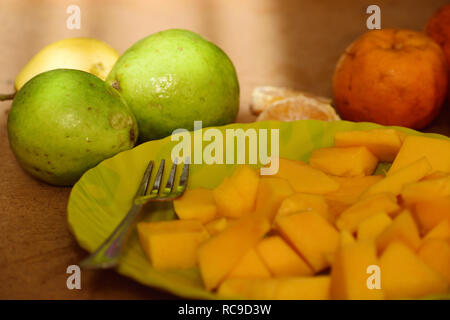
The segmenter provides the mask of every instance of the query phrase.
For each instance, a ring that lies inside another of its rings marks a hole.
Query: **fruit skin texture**
[[[219,48],[197,34],[186,30],[172,29],[153,34],[137,42],[121,56],[107,78],[107,83],[120,92],[136,115],[141,133],[140,142],[161,138],[170,135],[175,129],[182,128],[192,130],[194,120],[203,120],[203,127],[228,124],[234,121],[239,108],[239,86],[236,72],[232,63],[225,53]]]
[[[333,91],[335,104],[339,112],[344,119],[354,121],[368,121],[386,125],[398,125],[418,129],[423,128],[431,122],[439,112],[445,99],[448,83],[448,73],[446,60],[441,48],[431,39],[419,32],[406,30],[382,29],[367,32],[352,43],[341,57],[337,65],[333,79]]]
[[[58,185],[71,185],[77,181],[85,171],[93,167],[103,160],[112,156],[119,152],[130,149],[134,146],[138,133],[136,121],[132,113],[117,93],[111,91],[102,80],[88,73],[76,70],[60,69],[43,73],[30,80],[16,95],[8,117],[8,129],[9,141],[12,149],[23,168],[32,175],[48,183]]]
[[[48,45],[42,49],[35,55],[31,59],[20,72],[16,78],[15,83],[15,89],[18,90],[29,80],[38,74],[51,70],[64,68],[65,69],[75,69],[84,71],[95,75],[104,80],[119,57],[118,52],[104,42],[91,38],[67,38]]]
[[[442,48],[445,54],[448,64],[450,64],[450,3],[442,7],[431,17],[426,26],[425,30],[426,34],[435,40]]]

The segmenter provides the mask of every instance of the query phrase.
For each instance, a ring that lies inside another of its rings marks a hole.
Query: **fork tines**
[[[145,171],[139,188],[135,198],[135,202],[139,202],[151,200],[170,200],[181,196],[186,188],[189,172],[189,159],[185,160],[183,168],[177,185],[175,181],[178,162],[176,158],[171,168],[169,176],[165,186],[161,191],[161,186],[165,165],[165,159],[162,159],[159,166],[153,185],[148,195],[147,192],[152,176],[151,174],[154,166],[154,160],[150,161]]]

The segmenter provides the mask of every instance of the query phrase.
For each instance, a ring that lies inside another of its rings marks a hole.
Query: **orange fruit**
[[[312,119],[328,121],[341,120],[331,105],[318,98],[304,95],[298,95],[293,97],[287,98],[274,102],[269,108],[264,111],[257,117],[256,121],[275,120],[286,121],[290,121]]]
[[[430,38],[420,32],[405,30],[383,29],[367,32],[355,40],[346,50],[338,62],[333,79],[333,94],[336,107],[341,116],[345,119],[355,121],[367,121],[379,123],[385,125],[398,125],[418,129],[423,128],[430,123],[440,111],[446,95],[448,76],[446,60],[442,49]]]
[[[450,3],[442,7],[431,17],[426,26],[425,30],[426,34],[435,40],[442,48],[446,57],[448,63],[450,66]]]

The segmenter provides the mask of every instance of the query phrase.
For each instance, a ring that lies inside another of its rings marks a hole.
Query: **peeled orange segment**
[[[327,104],[331,104],[331,99],[319,96],[314,95],[310,93],[300,91],[288,88],[283,87],[267,86],[263,86],[259,87],[256,87],[253,91],[250,105],[250,109],[253,114],[258,115],[272,106],[273,103],[288,98],[292,97],[301,96],[307,97],[313,99],[317,99],[320,103]]]
[[[301,92],[287,88],[281,87],[265,86],[257,87],[253,90],[250,105],[250,109],[253,114],[258,115],[267,109],[275,102],[289,97],[293,97],[301,94]]]
[[[330,104],[322,101],[321,98],[308,96],[303,94],[297,96],[274,102],[269,108],[264,111],[257,117],[256,121],[274,120],[287,121],[303,120],[312,119],[328,121],[340,120],[340,118]]]

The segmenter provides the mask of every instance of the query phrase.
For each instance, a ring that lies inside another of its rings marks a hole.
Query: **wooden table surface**
[[[373,1],[321,1],[231,0],[227,1],[175,0],[140,1],[110,0],[91,1],[55,0],[33,1],[2,0],[0,4],[1,38],[0,63],[0,93],[11,92],[15,76],[30,57],[46,44],[65,37],[90,36],[104,40],[122,52],[132,43],[148,34],[164,29],[176,27],[190,29],[200,33],[223,48],[235,63],[241,86],[241,109],[238,121],[246,122],[254,120],[247,109],[252,89],[259,85],[277,85],[291,87],[327,96],[331,95],[331,78],[336,61],[347,45],[357,36],[365,31],[365,9]],[[66,286],[66,269],[68,265],[77,264],[86,254],[78,245],[69,231],[66,219],[66,209],[70,188],[53,187],[31,178],[18,165],[9,147],[6,129],[7,112],[12,103],[2,102],[0,109],[0,299],[170,299],[171,295],[136,283],[111,271],[82,271],[82,290],[68,290]],[[382,28],[395,27],[421,30],[428,17],[447,0],[403,1],[378,1],[382,11]],[[65,29],[66,9],[69,4],[78,4],[82,11],[82,30]],[[450,135],[450,108],[447,103],[442,113],[426,131]]]

